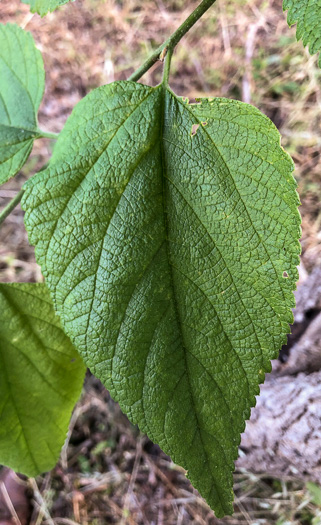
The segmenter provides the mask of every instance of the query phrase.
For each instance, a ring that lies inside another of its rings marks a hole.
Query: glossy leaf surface
[[[23,204],[27,229],[65,329],[95,375],[101,379],[130,419],[168,454],[188,471],[188,477],[219,516],[232,512],[232,473],[242,432],[271,359],[285,341],[292,315],[299,249],[300,221],[292,161],[280,146],[280,135],[270,120],[252,106],[225,99],[210,99],[191,105],[162,86],[153,88],[131,82],[117,82],[93,91],[76,106],[57,143],[49,168],[28,182]]]
[[[71,413],[81,391],[85,372],[85,367],[82,360],[62,330],[58,319],[53,309],[49,293],[44,284],[6,284],[0,283],[0,310],[1,314],[0,339],[0,463],[8,466],[19,472],[33,477],[54,467],[57,461],[66,437]]]

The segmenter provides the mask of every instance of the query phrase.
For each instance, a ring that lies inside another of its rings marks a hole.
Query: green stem
[[[210,7],[214,4],[216,0],[203,0],[198,6],[181,25],[170,37],[153,52],[150,56],[127,80],[138,81],[152,66],[159,58],[161,54],[164,50],[166,48],[173,50],[178,43],[182,38]]]
[[[42,135],[38,138],[43,138],[54,139],[56,140],[58,138],[59,134],[47,132],[41,131],[43,130],[38,129],[39,135]]]
[[[0,214],[0,226],[6,218],[13,210],[19,203],[21,201],[24,191],[22,188],[17,194],[8,204],[3,210]]]
[[[168,47],[168,49],[166,55],[164,69],[163,74],[163,78],[162,83],[165,88],[168,87],[169,76],[170,70],[171,61],[174,49],[174,47]]]

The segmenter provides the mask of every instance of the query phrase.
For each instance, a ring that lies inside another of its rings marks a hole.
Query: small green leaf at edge
[[[321,507],[321,489],[320,485],[317,484],[312,482],[307,482],[306,484],[306,488],[307,488],[311,496],[311,501],[316,505],[320,507]]]
[[[23,205],[30,242],[36,246],[36,255],[66,331],[94,374],[101,379],[128,417],[169,455],[187,470],[189,479],[220,517],[233,511],[232,473],[242,432],[270,362],[286,339],[294,305],[293,291],[298,276],[300,221],[292,161],[280,146],[280,135],[271,121],[252,106],[228,99],[210,99],[191,105],[161,86],[153,88],[132,82],[116,82],[93,91],[76,106],[57,142],[49,168],[27,182]]]
[[[23,3],[30,5],[30,11],[33,13],[37,13],[42,17],[49,13],[54,11],[58,8],[73,0],[22,0],[22,4]]]
[[[37,114],[44,90],[45,82],[45,75],[43,61],[40,51],[36,47],[32,35],[15,24],[0,24],[0,184],[2,184],[18,173],[30,154],[35,139],[42,136],[38,128]]]
[[[0,412],[1,416],[0,435],[0,462],[18,472],[31,476],[35,476],[54,467],[57,461],[67,434],[71,413],[80,395],[86,370],[81,358],[60,326],[59,320],[54,311],[47,287],[43,284],[0,283],[0,310],[1,314],[0,337]]]
[[[297,24],[296,35],[297,40],[302,40],[304,47],[308,45],[310,54],[312,55],[321,51],[321,0],[283,0],[283,11],[288,10],[287,21],[290,27],[295,24]],[[321,67],[321,56],[319,56],[319,67]]]

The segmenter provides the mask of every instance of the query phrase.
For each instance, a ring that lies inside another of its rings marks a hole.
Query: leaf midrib
[[[165,233],[165,242],[167,257],[169,272],[169,277],[171,284],[174,309],[177,323],[181,337],[184,354],[185,369],[185,373],[189,387],[191,403],[197,425],[197,429],[203,449],[207,458],[210,472],[211,472],[211,460],[204,443],[202,435],[202,427],[197,410],[192,386],[190,377],[186,346],[184,338],[183,328],[179,310],[179,305],[176,297],[173,271],[173,267],[171,262],[169,240],[169,226],[167,218],[166,179],[166,163],[164,147],[164,130],[165,108],[165,96],[171,96],[171,93],[161,85],[159,89],[162,90],[161,124],[161,139],[160,143],[161,155],[161,166],[162,180],[163,196],[162,200],[163,204],[164,229]],[[214,485],[220,501],[221,509],[225,514],[224,503],[224,497],[222,501],[220,494],[220,489],[216,482],[214,477],[211,473],[212,484],[209,491],[209,495]]]
[[[28,139],[35,139],[41,137],[41,135],[36,127],[32,129],[24,126],[19,127],[11,124],[6,124],[0,123],[0,127],[9,128],[15,130],[19,132],[26,132],[35,134],[36,135],[32,137],[28,137]],[[1,93],[0,95],[1,97]]]
[[[23,437],[26,446],[29,453],[30,458],[34,467],[36,471],[40,470],[30,446],[30,442],[32,442],[32,438],[29,443],[29,438],[27,437],[25,428],[23,424],[16,400],[12,390],[10,381],[8,380],[8,376],[6,363],[2,352],[0,352],[0,360],[3,365],[4,375],[8,390],[9,394],[9,399],[11,399],[12,404],[14,408],[15,413],[20,426],[20,433]]]
[[[264,249],[269,261],[271,262],[275,275],[277,281],[281,292],[283,297],[284,304],[286,304],[286,299],[284,290],[281,284],[280,278],[278,275],[273,259],[265,245],[265,243],[257,230],[250,214],[242,196],[236,184],[227,162],[225,158],[206,128],[202,124],[200,120],[197,115],[192,112],[188,105],[183,103],[174,93],[170,91],[170,92],[178,102],[181,105],[192,115],[199,125],[200,130],[204,132],[221,158],[225,166],[227,171],[241,202],[251,224]],[[240,292],[236,289],[241,300],[243,302]],[[246,307],[245,310],[249,316]],[[253,325],[254,331],[256,327]]]
[[[170,178],[165,175],[164,177],[174,186],[194,215],[204,229],[206,233],[210,238],[214,246],[217,250],[220,256],[223,261],[226,268],[240,300],[243,306],[245,312],[253,328],[254,333],[259,348],[261,349],[261,345],[256,330],[254,323],[245,305],[242,297],[237,287],[231,271],[230,270],[222,254],[222,252],[215,241],[206,228],[201,219],[196,213],[194,209],[185,196],[178,187],[174,183]],[[170,90],[168,90],[168,94],[176,100],[186,109],[194,116],[193,112],[186,106],[188,105],[184,103]],[[231,341],[229,335],[224,328],[224,326],[216,310],[215,310],[219,321],[223,331],[226,336],[231,347],[234,350],[234,346]],[[234,352],[244,372],[247,383],[249,398],[250,396],[250,392],[248,380],[244,368],[240,359],[239,355],[235,351]],[[232,176],[228,167],[224,159],[223,160],[229,172],[231,177]],[[261,359],[263,359],[262,349],[261,351]],[[215,145],[210,136],[209,137],[213,143],[215,147]],[[200,125],[202,123],[197,119]],[[214,305],[211,303],[213,308],[215,309]],[[220,154],[219,150],[216,151]],[[207,296],[205,297],[209,300]],[[208,135],[207,131],[205,130],[207,134]],[[256,233],[254,226],[253,227]],[[163,141],[167,139],[163,139]]]
[[[22,419],[19,408],[12,390],[10,380],[9,382],[8,376],[6,362],[4,358],[3,352],[0,352],[0,360],[2,360],[5,379],[7,386],[12,402],[15,411],[20,427],[20,431],[22,435],[31,459],[36,471],[39,471],[39,466],[31,449],[30,442],[32,442],[32,438],[29,442],[26,432],[25,427],[22,423]],[[17,309],[15,304],[2,289],[1,293],[11,308]]]
[[[37,118],[37,114],[38,108],[35,104],[31,94],[28,89],[27,85],[25,85],[17,74],[12,69],[5,59],[4,59],[3,55],[0,55],[0,60],[2,60],[6,66],[17,80],[20,85],[27,95],[31,104],[31,106],[33,110],[33,114],[35,125],[36,127],[38,123]],[[4,103],[6,107],[7,114],[8,114],[8,110],[6,104]],[[10,124],[11,122],[11,117],[10,119]],[[1,96],[2,100],[4,99]],[[6,37],[7,39],[7,34]]]
[[[38,345],[42,348],[45,346],[43,342],[40,338],[35,330],[31,321],[28,314],[25,314],[18,303],[16,303],[8,293],[4,291],[2,286],[0,293],[1,293],[11,308],[19,314],[19,318],[25,322],[36,341]],[[9,344],[24,356],[25,358],[36,371],[42,379],[60,398],[70,401],[70,399],[61,392],[57,390],[43,374],[38,368],[31,358],[21,349],[5,338]],[[58,327],[51,323],[41,319],[42,322],[51,326]],[[36,319],[38,319],[34,316],[29,316]],[[51,358],[50,359],[57,365]]]

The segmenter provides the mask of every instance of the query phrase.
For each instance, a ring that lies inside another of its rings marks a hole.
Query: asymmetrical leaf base
[[[292,317],[299,250],[300,221],[292,161],[280,146],[280,136],[273,124],[253,106],[226,99],[207,99],[190,104],[162,85],[154,88],[131,82],[116,82],[93,91],[76,106],[56,145],[50,167],[27,182],[23,204],[26,226],[65,330],[93,373],[102,380],[130,419],[168,454],[188,471],[188,476],[219,517],[232,512],[232,473],[242,432],[270,362],[286,339]]]

